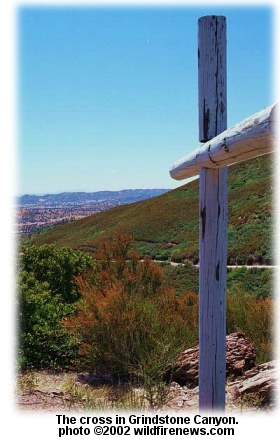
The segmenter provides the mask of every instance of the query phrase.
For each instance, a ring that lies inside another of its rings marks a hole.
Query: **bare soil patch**
[[[98,377],[70,372],[58,373],[52,373],[44,371],[20,374],[17,379],[17,386],[15,394],[15,399],[18,409],[23,411],[58,412],[77,411],[126,410],[134,409],[143,411],[149,409],[143,391],[137,387],[132,388],[125,384],[117,386],[100,380]],[[198,410],[198,387],[193,388],[183,387],[175,383],[171,383],[170,390],[167,400],[160,410],[165,411],[174,411],[178,412],[183,411],[193,412]],[[271,411],[273,408],[265,408],[261,407],[257,399],[251,398],[243,401],[236,395],[234,387],[227,385],[226,394],[226,412],[238,412],[255,413],[261,411]]]

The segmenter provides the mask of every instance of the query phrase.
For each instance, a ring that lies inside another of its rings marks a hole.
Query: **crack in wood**
[[[219,86],[219,50],[218,29],[218,20],[216,16],[215,19],[215,49],[216,61],[215,82],[215,94],[216,98],[215,119],[215,135],[219,134],[218,133],[218,120],[220,119],[219,108],[218,92]]]
[[[223,147],[226,153],[229,153],[229,147],[225,144],[224,143]]]
[[[209,140],[208,136],[209,126],[210,118],[210,114],[209,107],[206,111],[205,104],[205,98],[204,100],[203,117],[203,133],[204,137],[203,142]]]
[[[201,210],[200,214],[202,221],[202,237],[204,240],[206,225],[206,207],[204,206],[205,207]]]
[[[216,266],[216,280],[219,281],[220,271],[220,260]]]
[[[214,161],[211,156],[212,155],[208,154],[209,159],[213,164],[218,165],[218,162]]]

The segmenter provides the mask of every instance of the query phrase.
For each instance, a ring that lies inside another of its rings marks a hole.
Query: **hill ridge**
[[[194,263],[198,263],[198,179],[193,181],[151,199],[114,207],[107,211],[101,212],[71,223],[56,227],[33,238],[32,242],[37,245],[49,243],[59,246],[68,246],[86,251],[93,252],[103,238],[111,239],[119,230],[134,236],[135,247],[141,256],[150,255],[153,259],[180,261],[188,260]],[[272,238],[273,224],[273,154],[258,157],[229,167],[229,216],[228,239],[228,264],[246,264],[261,263],[271,264],[273,260]]]
[[[38,195],[26,194],[22,196],[16,197],[16,204],[19,206],[37,204],[42,205],[46,204],[71,203],[78,203],[99,201],[103,200],[108,201],[117,200],[127,203],[153,197],[169,191],[169,189],[158,188],[146,189],[126,189],[118,191],[111,191],[109,190],[92,192],[76,191],[67,191],[59,193],[50,193],[42,195]]]

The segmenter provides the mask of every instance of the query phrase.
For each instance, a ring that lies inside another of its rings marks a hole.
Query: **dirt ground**
[[[57,374],[46,372],[33,372],[23,375],[18,375],[15,393],[15,403],[18,410],[27,411],[54,412],[108,410],[124,409],[127,410],[131,409],[148,410],[147,400],[143,397],[143,390],[136,387],[132,389],[125,386],[114,386],[109,383],[101,383],[99,378],[93,377],[86,374],[68,373],[63,373]],[[198,410],[198,387],[191,389],[172,383],[168,397],[165,403],[161,408],[162,411],[174,411],[178,412],[183,411],[193,412]],[[255,413],[258,411],[265,411],[260,406],[258,401],[253,399],[243,402],[235,394],[233,386],[227,386],[226,391],[226,412],[238,412]]]

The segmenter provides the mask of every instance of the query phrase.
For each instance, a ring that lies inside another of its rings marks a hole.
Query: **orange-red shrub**
[[[141,378],[145,375],[155,378],[163,373],[167,364],[174,361],[181,350],[197,343],[197,298],[196,294],[188,293],[181,298],[177,298],[173,290],[163,286],[162,269],[148,258],[141,262],[137,255],[130,251],[131,240],[126,236],[119,235],[116,240],[111,243],[103,243],[96,262],[88,279],[80,276],[78,283],[83,300],[80,304],[77,313],[68,321],[68,325],[82,341],[83,367],[93,372],[111,373],[115,376],[131,376]]]

